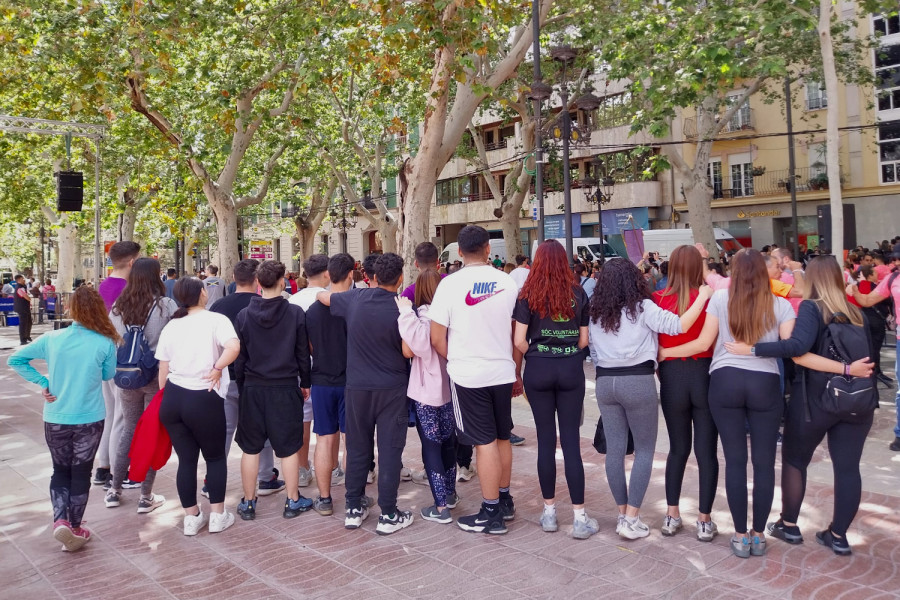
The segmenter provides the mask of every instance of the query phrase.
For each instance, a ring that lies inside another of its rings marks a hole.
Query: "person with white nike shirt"
[[[509,275],[491,266],[489,236],[484,228],[469,225],[460,230],[457,242],[465,266],[438,286],[429,311],[432,322],[431,341],[436,351],[448,359],[447,368],[451,380],[452,404],[460,442],[475,445],[483,502],[478,514],[458,518],[457,524],[465,531],[503,534],[507,532],[505,522],[514,519],[515,509],[509,490],[513,452],[509,440],[512,427],[511,397],[522,393],[522,381],[518,373],[522,355],[515,356],[512,341],[512,315],[518,294],[518,286]]]
[[[328,270],[328,257],[322,254],[312,254],[302,264],[304,277],[307,279],[308,285],[288,298],[290,303],[301,307],[305,314],[316,300],[317,293],[325,291],[331,282]],[[306,399],[303,404],[303,439],[304,443],[299,452],[300,463],[299,472],[299,487],[308,487],[313,480],[313,476],[309,458],[309,453],[313,412],[311,399]],[[339,444],[335,446],[333,459],[336,465]],[[343,471],[333,471],[333,477],[340,477]]]

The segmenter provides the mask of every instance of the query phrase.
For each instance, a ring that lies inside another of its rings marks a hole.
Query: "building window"
[[[900,182],[900,120],[879,124],[878,131],[879,156],[881,169],[881,179],[882,183],[895,183]]]
[[[808,158],[809,174],[811,178],[819,175],[826,174],[827,168],[826,151],[827,147],[825,142],[820,143],[810,144],[808,148]]]
[[[479,193],[479,182],[476,176],[462,177],[438,181],[435,190],[435,200],[437,205],[445,205],[482,199]]]
[[[753,129],[752,118],[752,112],[750,108],[749,99],[747,99],[734,114],[730,120],[725,126],[723,132],[732,132],[749,129]],[[732,95],[727,98],[727,103],[729,107],[736,103],[744,93]]]
[[[894,35],[900,33],[900,14],[887,17],[883,16],[878,16],[873,19],[873,29],[876,35],[885,36]]]
[[[708,167],[708,178],[713,190],[713,198],[723,198],[723,185],[722,166],[720,158],[711,158]]]
[[[732,197],[741,197],[754,195],[752,168],[752,162],[734,162],[730,159],[731,183]]]
[[[885,111],[900,108],[900,44],[888,46],[884,46],[875,50],[875,66],[876,86],[878,90],[878,111]]]
[[[809,111],[827,108],[827,98],[824,85],[814,81],[810,81],[806,83],[806,107]]]

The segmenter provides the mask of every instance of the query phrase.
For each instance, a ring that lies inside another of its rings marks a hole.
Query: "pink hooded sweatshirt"
[[[398,323],[401,337],[414,353],[407,395],[414,400],[429,406],[443,406],[450,401],[449,379],[446,368],[446,359],[440,356],[432,347],[430,338],[431,322],[427,315],[429,306],[425,305],[418,308],[418,316],[412,308],[401,308]]]

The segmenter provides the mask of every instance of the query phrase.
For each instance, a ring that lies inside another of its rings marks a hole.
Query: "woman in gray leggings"
[[[608,261],[601,271],[590,305],[590,351],[596,370],[596,395],[607,439],[606,473],[610,488],[619,510],[616,532],[623,538],[636,539],[649,536],[649,529],[640,519],[639,512],[650,478],[657,434],[658,412],[658,396],[654,377],[658,350],[657,333],[676,335],[688,330],[698,318],[711,292],[708,286],[702,286],[696,299],[681,317],[660,308],[651,300],[650,291],[640,271],[629,261]],[[630,481],[626,481],[624,462],[629,429],[633,433],[635,454]]]

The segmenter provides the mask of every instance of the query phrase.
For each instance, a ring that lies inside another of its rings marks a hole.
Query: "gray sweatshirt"
[[[177,305],[175,301],[166,297],[161,297],[153,309],[149,320],[144,330],[144,336],[151,350],[155,352],[161,332],[172,316],[177,309]],[[125,335],[126,329],[121,316],[117,315],[111,309],[109,316],[115,328],[121,337]]]
[[[642,302],[636,321],[632,323],[623,309],[618,332],[605,332],[599,322],[591,322],[589,326],[590,341],[589,345],[591,357],[595,367],[606,368],[618,368],[634,366],[649,361],[656,363],[658,351],[658,334],[676,335],[682,333],[680,317],[671,312],[661,309],[652,300],[646,299]]]

